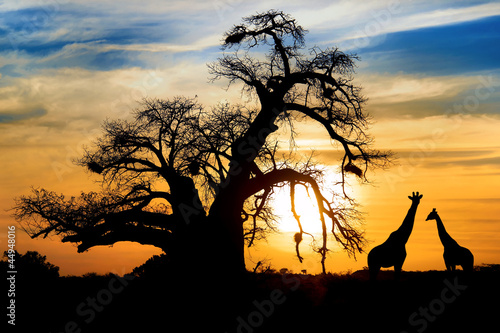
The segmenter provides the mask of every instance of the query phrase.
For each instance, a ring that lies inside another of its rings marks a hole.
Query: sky
[[[146,97],[198,96],[198,101],[208,107],[220,101],[246,102],[237,87],[226,90],[226,82],[209,83],[206,63],[217,60],[223,33],[243,17],[274,8],[290,13],[307,30],[306,41],[308,47],[319,46],[323,48],[334,46],[360,55],[354,79],[368,99],[366,106],[374,121],[370,131],[375,139],[375,148],[394,150],[398,158],[389,169],[369,172],[371,184],[362,186],[353,181],[352,189],[364,214],[364,227],[369,249],[383,242],[401,223],[410,205],[407,195],[419,190],[424,196],[417,212],[414,229],[407,246],[408,255],[403,270],[445,269],[435,223],[424,219],[436,207],[449,233],[462,245],[474,252],[476,264],[500,262],[500,38],[500,3],[493,1],[244,1],[240,0],[166,1],[131,1],[11,0],[0,2],[0,165],[0,243],[3,251],[7,249],[7,226],[16,224],[10,213],[14,197],[29,193],[31,186],[47,188],[70,196],[94,189],[96,185],[86,172],[72,163],[101,131],[101,123],[106,119],[127,118],[139,99]],[[62,244],[56,236],[33,241],[19,229],[16,235],[17,251],[35,250],[47,256],[48,260],[61,268],[61,274],[80,274],[92,271],[125,273],[160,251],[153,247],[126,243],[94,248],[80,255],[72,244]],[[319,272],[319,257],[302,246],[305,262],[301,265],[294,255],[293,231],[283,226],[282,231],[247,252],[247,268],[265,258],[276,270],[285,267],[297,271]],[[300,148],[318,150],[320,162],[334,170],[336,154],[326,134],[307,124],[301,127],[297,142]],[[366,252],[350,259],[330,241],[331,252],[325,265],[330,272],[356,270],[366,266]]]

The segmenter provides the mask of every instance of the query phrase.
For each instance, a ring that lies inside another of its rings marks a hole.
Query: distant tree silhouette
[[[474,266],[474,270],[484,272],[500,272],[500,264],[484,264],[484,263],[481,265]]]
[[[336,206],[321,184],[323,173],[310,159],[301,160],[293,154],[294,142],[292,136],[289,157],[281,158],[276,132],[279,128],[288,126],[293,137],[295,123],[303,118],[315,122],[335,144],[342,153],[339,162],[342,187],[346,181],[346,174],[351,173],[365,181],[368,168],[385,165],[390,155],[370,148],[372,140],[366,132],[370,117],[362,110],[365,100],[359,87],[352,84],[356,55],[345,53],[336,48],[321,49],[315,46],[304,55],[306,31],[291,16],[279,11],[272,10],[244,18],[242,24],[233,26],[225,35],[222,49],[232,51],[208,66],[213,80],[225,79],[232,83],[242,83],[244,91],[258,101],[259,107],[222,104],[207,110],[191,98],[177,97],[169,100],[145,99],[132,120],[112,120],[104,123],[104,133],[77,163],[102,176],[102,192],[83,193],[78,197],[68,198],[47,190],[35,188],[31,195],[16,198],[15,215],[31,237],[46,237],[50,234],[60,235],[63,242],[77,243],[79,253],[100,245],[110,245],[120,241],[129,241],[157,246],[166,253],[171,263],[183,269],[198,270],[201,264],[208,268],[235,273],[245,271],[244,248],[273,229],[275,220],[270,201],[277,187],[290,186],[293,211],[295,201],[294,188],[300,184],[311,189],[316,199],[323,231],[321,244],[315,250],[321,255],[323,267],[327,252],[327,219],[331,220],[333,237],[349,254],[354,255],[363,249],[364,239],[353,202],[344,192],[334,194],[347,199],[348,204]],[[295,213],[300,236],[304,233],[299,216]],[[303,237],[294,236],[298,243]]]
[[[165,268],[168,268],[168,258],[166,254],[160,255],[154,255],[145,262],[139,266],[134,268],[131,274],[140,277],[159,276],[161,277],[168,273],[168,270]]]
[[[23,277],[33,279],[33,280],[38,279],[54,279],[59,277],[59,267],[54,265],[47,261],[46,256],[42,255],[36,251],[27,251],[24,255],[19,253],[20,252],[15,251],[15,266],[18,271],[21,272]],[[6,250],[3,254],[3,258],[8,258],[8,253]],[[2,265],[6,265],[7,261],[2,260]]]

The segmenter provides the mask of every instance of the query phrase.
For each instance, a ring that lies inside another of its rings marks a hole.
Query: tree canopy
[[[344,53],[337,48],[306,48],[305,37],[307,32],[291,16],[279,11],[271,10],[244,18],[242,23],[229,29],[224,36],[222,57],[208,66],[212,80],[227,80],[229,84],[240,83],[244,91],[258,102],[256,107],[238,104],[220,103],[211,108],[202,107],[195,98],[177,97],[166,99],[150,98],[142,101],[141,107],[135,110],[131,120],[109,120],[104,123],[102,136],[85,153],[77,163],[100,176],[102,191],[86,193],[70,198],[44,189],[34,188],[31,195],[16,198],[15,215],[31,237],[46,237],[50,234],[60,235],[63,242],[77,243],[79,253],[97,245],[110,245],[120,241],[129,241],[158,246],[175,262],[191,262],[200,252],[209,251],[212,256],[234,271],[244,270],[244,248],[271,231],[277,222],[270,202],[277,187],[290,187],[291,208],[297,222],[296,247],[298,259],[302,260],[299,250],[304,231],[295,209],[295,187],[300,185],[312,190],[317,204],[322,230],[322,240],[315,250],[321,255],[324,272],[328,235],[326,219],[332,222],[331,235],[351,255],[361,252],[365,241],[354,202],[346,193],[328,193],[322,185],[323,170],[310,158],[300,159],[291,145],[289,154],[284,154],[275,131],[288,126],[293,136],[296,122],[305,119],[320,126],[333,143],[332,148],[341,151],[338,171],[341,176],[340,184],[343,189],[349,172],[365,182],[369,168],[385,166],[391,154],[373,149],[371,137],[366,133],[371,120],[363,108],[366,101],[353,77],[357,55]],[[335,195],[346,199],[344,206],[333,202]]]

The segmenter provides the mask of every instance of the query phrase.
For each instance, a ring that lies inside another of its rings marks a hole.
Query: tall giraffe
[[[432,220],[436,220],[437,227],[440,240],[444,247],[444,251],[443,256],[447,270],[450,271],[455,271],[456,265],[460,265],[464,271],[468,271],[469,272],[473,270],[474,257],[470,250],[466,248],[461,246],[449,235],[444,226],[444,225],[435,208],[428,216],[425,221]]]
[[[416,211],[422,197],[424,197],[417,192],[413,192],[411,196],[407,196],[412,202],[411,206],[402,224],[396,231],[392,232],[387,240],[383,243],[373,248],[368,255],[368,263],[370,274],[370,280],[375,281],[381,267],[385,268],[394,266],[394,274],[395,280],[399,280],[402,267],[406,257],[406,251],[405,246],[411,234],[413,228]]]

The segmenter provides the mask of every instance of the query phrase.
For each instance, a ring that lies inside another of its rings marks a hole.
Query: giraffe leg
[[[400,281],[400,278],[402,269],[402,265],[400,266],[394,266],[394,280],[396,281]]]
[[[380,267],[371,265],[373,266],[369,266],[370,280],[371,281],[373,282],[376,281],[378,273],[379,273],[380,269]]]
[[[472,272],[474,269],[474,257],[471,251],[465,248],[464,247],[464,252],[465,252],[463,260],[462,260],[464,264],[462,266],[463,270],[468,272]]]
[[[444,260],[446,268],[447,271],[450,272],[452,271],[452,266],[448,260],[446,260],[446,256],[444,256]]]
[[[467,263],[464,268],[464,266],[463,265],[463,269],[468,272],[472,272],[474,270],[474,266],[473,263]]]

